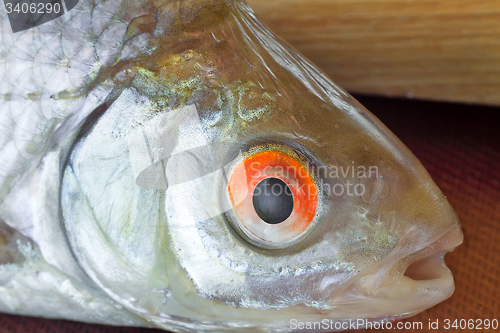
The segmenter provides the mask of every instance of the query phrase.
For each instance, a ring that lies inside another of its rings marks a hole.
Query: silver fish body
[[[288,332],[300,329],[292,323],[331,320],[342,330],[342,323],[360,319],[383,321],[413,315],[448,298],[454,290],[453,279],[442,257],[463,241],[457,216],[419,161],[385,126],[322,73],[264,27],[243,1],[84,1],[59,19],[13,35],[2,8],[0,54],[0,255],[0,312],[121,325],[158,327],[174,331],[261,331]],[[293,194],[293,210],[274,224],[256,212],[255,194],[262,179],[280,179]]]

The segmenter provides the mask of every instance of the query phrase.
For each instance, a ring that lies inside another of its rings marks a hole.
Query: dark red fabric
[[[445,319],[500,319],[500,289],[499,284],[500,264],[500,109],[476,106],[357,96],[360,101],[377,116],[411,149],[424,165],[445,194],[460,217],[465,237],[464,244],[446,256],[446,261],[454,275],[456,283],[456,291],[450,299],[418,315],[403,321],[410,322],[422,322],[425,328],[414,332],[437,332],[427,329],[427,322],[439,319],[441,330]],[[42,332],[46,333],[69,332],[86,332],[90,333],[105,332],[155,332],[148,329],[112,327],[71,322],[60,320],[49,320],[17,316],[0,315],[0,333]],[[372,330],[379,333],[386,330]]]

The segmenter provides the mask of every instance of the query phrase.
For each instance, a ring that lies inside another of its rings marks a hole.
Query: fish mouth
[[[404,297],[416,292],[439,290],[443,291],[448,290],[449,294],[446,298],[452,295],[454,288],[454,283],[451,271],[446,265],[444,259],[446,253],[453,251],[463,240],[463,235],[460,229],[458,228],[447,233],[422,249],[405,256],[392,265],[386,273],[385,279],[378,280],[386,284],[386,288],[387,296],[394,298]]]
[[[444,255],[454,249],[463,242],[463,235],[459,227],[454,228],[423,248],[410,254],[397,257],[393,256],[355,280],[336,300],[336,305],[357,303],[357,310],[368,315],[364,318],[400,319],[411,316],[423,311],[449,298],[454,293],[454,280],[451,272],[444,262]]]

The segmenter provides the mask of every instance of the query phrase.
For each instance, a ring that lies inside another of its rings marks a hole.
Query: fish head
[[[69,240],[85,272],[119,302],[138,312],[147,311],[149,320],[177,312],[170,303],[180,303],[183,309],[227,323],[281,325],[292,318],[328,318],[338,320],[405,316],[419,312],[449,297],[453,291],[453,278],[444,263],[443,255],[461,242],[461,231],[455,213],[418,160],[389,130],[345,92],[333,84],[323,74],[260,25],[243,5],[228,8],[215,29],[199,30],[195,33],[167,36],[184,42],[179,47],[155,55],[145,63],[135,64],[133,79],[73,148],[62,181],[62,212]],[[126,279],[116,272],[128,272]]]
[[[91,93],[108,97],[75,131],[71,118],[53,134],[52,147],[39,170],[42,180],[60,182],[57,220],[61,225],[72,255],[87,278],[116,303],[155,326],[176,330],[218,330],[227,328],[289,330],[290,320],[384,320],[416,314],[450,297],[454,288],[452,275],[444,263],[444,255],[463,241],[457,215],[416,157],[383,124],[309,62],[264,27],[243,2],[199,2],[184,15],[182,6],[159,6],[154,17],[177,18],[164,27],[159,22],[156,39],[146,55],[131,57],[101,71]]]

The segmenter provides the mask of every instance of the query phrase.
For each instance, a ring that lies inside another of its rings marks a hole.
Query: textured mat
[[[473,319],[477,325],[479,320],[494,319],[500,320],[500,289],[499,284],[500,262],[500,109],[474,106],[357,96],[360,101],[386,124],[414,153],[421,161],[447,197],[460,217],[465,237],[464,243],[446,257],[446,262],[454,274],[456,285],[456,291],[450,299],[418,315],[402,321],[408,325],[423,324],[421,328],[404,332],[437,332],[428,328],[429,321],[439,321],[439,331],[444,331],[446,318],[451,321],[466,319]],[[86,332],[90,333],[105,332],[157,332],[156,330],[113,327],[78,323],[59,320],[49,320],[17,316],[0,315],[0,333],[57,332]],[[392,330],[373,329],[363,331],[383,332]],[[486,329],[483,323],[482,332],[494,331]],[[459,331],[453,328],[445,331]]]

